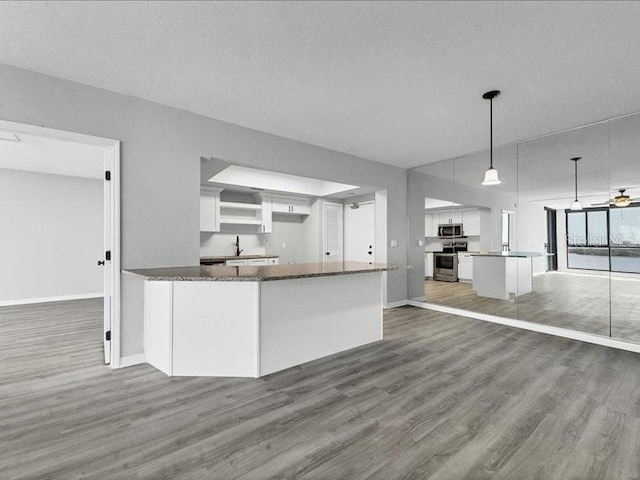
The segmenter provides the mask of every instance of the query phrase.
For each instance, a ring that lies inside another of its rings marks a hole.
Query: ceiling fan
[[[626,189],[619,189],[619,195],[617,195],[608,201],[606,202],[595,203],[591,205],[596,206],[613,205],[617,207],[621,208],[629,206],[633,202],[640,201],[640,198],[632,198],[628,195],[625,194]]]

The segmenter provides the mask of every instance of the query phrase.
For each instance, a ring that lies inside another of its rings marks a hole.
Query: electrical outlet
[[[424,245],[424,240],[419,239],[417,242],[417,246],[419,247],[423,247]]]

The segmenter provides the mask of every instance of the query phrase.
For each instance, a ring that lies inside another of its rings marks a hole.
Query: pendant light
[[[575,211],[582,210],[582,206],[580,201],[578,199],[578,170],[577,171],[578,161],[583,157],[575,157],[570,160],[574,162],[574,168],[575,176],[574,174],[575,184],[575,198],[571,205],[570,210]]]
[[[483,94],[483,99],[490,99],[490,167],[486,170],[484,178],[482,185],[496,185],[501,183],[498,177],[498,172],[493,166],[493,133],[492,110],[492,100],[501,93],[497,90],[493,90],[487,92]]]

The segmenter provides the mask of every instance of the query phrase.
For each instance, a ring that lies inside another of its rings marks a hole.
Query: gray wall
[[[406,202],[407,174],[406,170],[248,129],[150,102],[0,64],[0,119],[121,140],[122,192],[121,258],[123,269],[161,266],[197,265],[199,261],[199,194],[201,157],[214,157],[238,164],[259,167],[281,172],[353,184],[380,187],[388,191],[388,240],[397,239],[398,247],[388,249],[388,262],[406,264]],[[142,353],[141,318],[129,308],[128,295],[123,295],[122,335],[139,336],[123,343],[122,356]],[[388,298],[390,302],[407,298],[407,275],[403,270],[388,274]]]
[[[103,256],[103,189],[102,180],[0,169],[0,223],[2,227],[0,237],[0,254],[2,258],[0,272],[0,302],[29,299],[103,293],[103,269],[96,264]]]

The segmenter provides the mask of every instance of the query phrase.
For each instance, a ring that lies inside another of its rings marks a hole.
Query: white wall
[[[0,202],[0,224],[2,228],[0,236],[0,254],[2,258],[0,272],[0,302],[74,295],[96,294],[101,295],[103,291],[103,269],[96,264],[103,256],[103,184],[101,180],[0,169],[0,190],[2,198]]]

